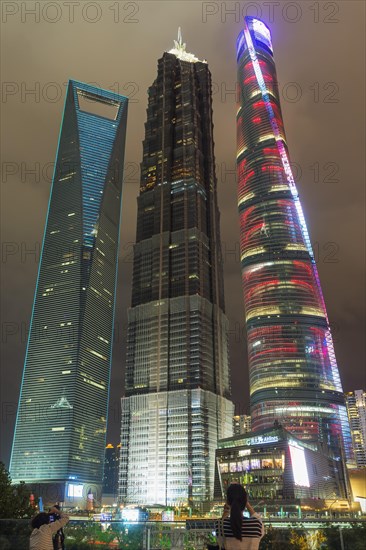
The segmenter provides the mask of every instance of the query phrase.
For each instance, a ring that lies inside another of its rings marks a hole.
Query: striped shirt
[[[67,524],[69,520],[68,516],[60,512],[60,519],[48,524],[45,524],[38,528],[33,529],[30,538],[30,543],[29,550],[53,550],[53,536],[56,532]]]
[[[221,546],[225,546],[225,550],[258,550],[260,541],[264,534],[264,527],[259,514],[255,513],[249,518],[243,518],[242,523],[242,528],[241,532],[242,536],[242,541],[238,540],[233,534],[230,523],[230,518],[226,518],[215,524],[218,541]],[[220,534],[222,531],[221,525],[223,525],[224,537],[225,538],[224,545]]]

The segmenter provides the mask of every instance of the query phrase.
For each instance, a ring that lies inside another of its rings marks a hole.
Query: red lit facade
[[[333,344],[315,261],[289,161],[278,90],[276,72],[269,29],[258,19],[247,17],[237,42],[240,97],[237,114],[237,162],[241,260],[249,359],[252,429],[256,431],[271,427],[276,420],[296,436],[304,440],[323,441],[339,454],[339,442],[343,441],[347,457],[351,458],[350,432]]]

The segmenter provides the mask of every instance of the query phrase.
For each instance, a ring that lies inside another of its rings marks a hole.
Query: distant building
[[[118,488],[118,482],[119,460],[120,450],[121,446],[120,444],[115,447],[111,444],[107,444],[105,451],[104,467],[103,484],[103,495],[117,496]]]
[[[268,511],[280,506],[288,511],[296,511],[296,506],[304,506],[327,509],[332,502],[343,500],[346,507],[349,494],[349,482],[346,469],[342,461],[335,458],[328,447],[300,440],[282,427],[278,426],[261,431],[220,440],[216,452],[215,499],[220,500],[224,497],[228,485],[233,482],[241,483],[247,490],[250,500],[254,502],[264,500]]]
[[[349,392],[345,394],[346,399],[346,403],[352,438],[355,460],[358,468],[366,467],[366,394],[364,390],[354,390],[356,391]]]
[[[88,494],[98,501],[101,495],[113,334],[124,155],[128,98],[71,79],[68,85],[44,236],[31,320],[10,465],[10,471],[14,483],[24,481],[31,486],[36,496],[43,496],[44,505],[62,501],[69,505],[85,506]]]
[[[354,500],[355,502],[359,502],[362,512],[366,514],[366,467],[355,469],[349,469],[348,472]]]
[[[233,432],[234,436],[244,434],[250,432],[251,432],[251,416],[249,415],[235,415],[233,418]]]

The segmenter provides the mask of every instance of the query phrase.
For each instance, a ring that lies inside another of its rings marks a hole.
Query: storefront
[[[304,506],[310,509],[323,509],[327,500],[347,499],[347,474],[342,462],[331,455],[329,449],[321,448],[316,445],[299,440],[280,426],[263,431],[237,436],[220,441],[216,454],[215,491],[215,499],[219,500],[223,498],[229,483],[237,482],[245,486],[252,502],[263,500],[281,515],[285,513],[285,508],[290,515],[301,515],[299,506]]]

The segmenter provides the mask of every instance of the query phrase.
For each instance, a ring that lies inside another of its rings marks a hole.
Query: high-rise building
[[[237,163],[240,228],[241,261],[249,360],[252,430],[256,431],[271,427],[276,420],[296,436],[304,440],[320,440],[328,444],[338,455],[342,439],[348,458],[352,454],[348,419],[327,315],[314,256],[289,160],[286,138],[283,124],[270,31],[264,23],[256,18],[246,17],[243,30],[238,37],[237,46],[238,76],[240,98],[237,114]]]
[[[359,468],[366,467],[366,394],[364,390],[357,390],[345,393],[347,409],[351,432],[356,465]]]
[[[250,415],[235,415],[233,418],[233,432],[234,436],[243,434],[251,432],[251,419]]]
[[[114,318],[123,168],[127,110],[127,98],[70,79],[68,86],[59,141],[34,301],[10,465],[11,475],[15,483],[21,480],[37,486],[35,494],[41,494],[45,501],[85,499],[89,491],[97,495],[102,483]]]
[[[116,497],[118,490],[118,483],[119,461],[119,457],[121,445],[113,446],[112,444],[108,444],[105,449],[104,467],[103,478],[103,495],[110,495]]]
[[[211,77],[207,64],[186,51],[180,35],[174,49],[164,53],[158,64],[158,75],[148,92],[149,97],[141,169],[141,185],[138,200],[137,233],[134,254],[132,304],[128,318],[125,396],[122,400],[122,417],[120,475],[120,500],[142,504],[165,504],[202,502],[212,497],[215,453],[218,439],[232,433],[233,405],[230,400],[228,353],[228,321],[224,313],[224,295],[215,168],[212,114]]]

